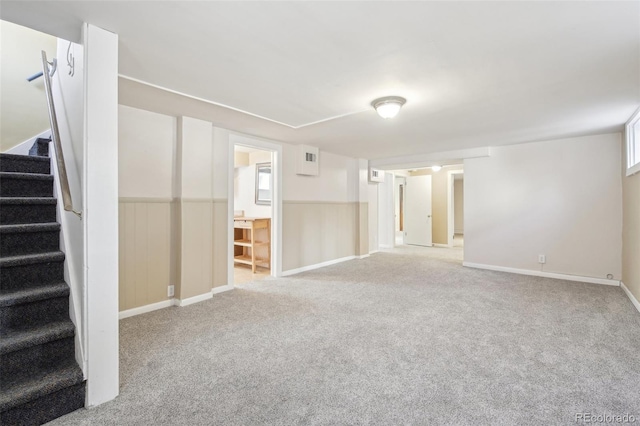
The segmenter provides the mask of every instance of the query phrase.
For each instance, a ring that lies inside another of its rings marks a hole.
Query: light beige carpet
[[[57,425],[298,425],[375,424],[526,425],[573,424],[577,413],[587,412],[596,415],[630,413],[640,420],[640,316],[620,288],[462,268],[460,249],[403,248],[282,279],[269,278],[217,296],[212,300],[183,308],[170,308],[121,321],[121,394],[116,400],[96,408],[74,413],[51,423]]]

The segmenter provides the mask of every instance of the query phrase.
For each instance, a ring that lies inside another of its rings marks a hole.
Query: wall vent
[[[319,173],[319,150],[318,148],[306,145],[299,145],[299,150],[296,173],[300,175],[317,176]]]

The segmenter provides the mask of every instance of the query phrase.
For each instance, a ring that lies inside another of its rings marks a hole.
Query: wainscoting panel
[[[213,284],[213,200],[190,200],[182,199],[181,204],[181,263],[180,298],[185,299],[211,292]]]
[[[228,269],[228,214],[228,201],[225,199],[215,199],[213,203],[213,287],[216,288],[225,286],[229,284]]]
[[[357,214],[358,204],[353,202],[311,202],[283,201],[283,271],[292,270],[333,260],[356,255],[358,231]]]
[[[171,205],[171,200],[155,199],[120,199],[119,208],[119,307],[120,311],[131,309],[167,300],[167,288],[170,282]]]

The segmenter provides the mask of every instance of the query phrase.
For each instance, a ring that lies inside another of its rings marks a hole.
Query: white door
[[[431,176],[426,175],[424,176],[411,176],[406,178],[405,193],[405,221],[404,225],[405,231],[405,244],[425,246],[432,246],[432,214],[431,191]]]

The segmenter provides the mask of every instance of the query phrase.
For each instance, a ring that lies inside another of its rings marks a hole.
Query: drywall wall
[[[432,175],[432,240],[434,244],[448,244],[448,222],[449,218],[448,201],[448,172],[455,171],[460,171],[464,168],[458,164],[454,166],[444,166],[438,172],[434,172],[430,169],[422,169],[410,173],[411,176],[428,175]]]
[[[259,150],[249,153],[235,153],[238,154],[247,154],[248,165],[244,166],[239,166],[234,169],[234,210],[238,211],[240,210],[244,211],[244,215],[248,217],[271,217],[271,205],[259,205],[255,203],[256,163],[271,163],[271,152]]]
[[[296,174],[296,161],[299,150],[297,146],[287,144],[283,144],[283,200],[290,201],[315,201],[338,202],[354,202],[358,200],[358,177],[357,160],[347,157],[321,151],[319,155],[319,162],[320,172],[318,176],[306,176]]]
[[[606,278],[609,273],[616,279],[621,279],[622,206],[620,134],[616,133],[492,148],[490,157],[465,160],[465,246],[464,261],[470,263],[599,278]],[[538,264],[538,254],[546,254],[546,265]]]
[[[5,21],[0,21],[0,38],[2,45],[0,52],[0,151],[4,152],[26,140],[50,128],[43,77],[31,82],[26,81],[27,77],[42,71],[41,51],[45,50],[50,61],[56,56],[57,41],[55,37]]]
[[[454,233],[459,234],[464,234],[464,179],[455,179],[454,182]]]
[[[640,173],[626,177],[626,146],[623,140],[622,149],[625,154],[625,160],[622,167],[623,174],[622,178],[623,196],[623,234],[622,253],[622,281],[626,287],[632,294],[636,300],[640,301]]]
[[[173,183],[175,173],[174,154],[176,147],[177,118],[120,105],[118,110],[119,126],[118,130],[119,150],[119,198],[161,198],[172,199]]]
[[[369,252],[375,252],[379,250],[378,241],[378,184],[368,184],[368,224],[369,230],[368,234],[369,238]]]

